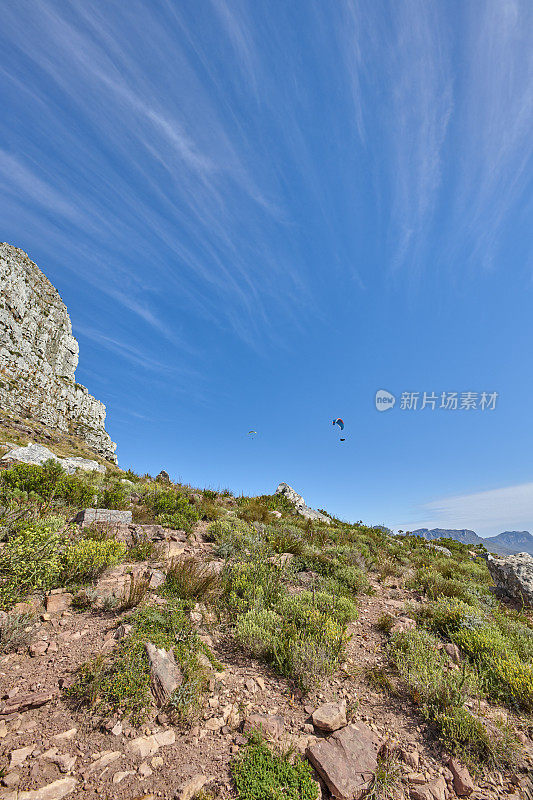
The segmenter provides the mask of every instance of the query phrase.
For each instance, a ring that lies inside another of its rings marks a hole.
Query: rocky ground
[[[0,658],[0,765],[4,765],[0,800],[58,800],[63,797],[92,799],[179,798],[190,800],[204,785],[214,797],[233,797],[229,764],[245,740],[246,731],[259,725],[282,746],[305,753],[315,767],[325,797],[331,789],[338,797],[358,797],[370,784],[378,750],[397,754],[401,777],[392,797],[410,797],[416,800],[441,800],[466,795],[476,800],[526,797],[527,771],[474,782],[465,767],[447,759],[430,729],[409,702],[374,689],[368,682],[366,669],[381,664],[383,637],[375,625],[385,611],[395,616],[397,627],[415,624],[404,612],[405,601],[417,603],[418,597],[398,584],[375,584],[376,594],[359,598],[359,619],[350,625],[351,638],[341,670],[306,697],[263,664],[247,658],[234,644],[228,629],[200,609],[191,615],[201,634],[224,667],[211,673],[207,703],[199,720],[190,728],[181,729],[170,724],[165,714],[155,709],[137,730],[116,718],[101,719],[77,709],[63,694],[78,669],[88,659],[116,648],[124,632],[123,615],[99,610],[75,611],[70,605],[71,596],[57,590],[48,597],[31,630],[31,644]],[[124,564],[103,575],[96,587],[101,596],[124,590],[128,571],[149,572],[152,587],[161,582],[165,561]],[[207,562],[213,559],[210,544],[203,539],[201,524],[191,542],[179,532],[165,531],[164,558],[192,555]],[[524,771],[531,764],[530,741],[524,736]],[[144,526],[146,534],[160,539],[161,529],[155,526]],[[453,648],[450,652],[450,669],[457,668]],[[143,602],[159,602],[156,594]]]

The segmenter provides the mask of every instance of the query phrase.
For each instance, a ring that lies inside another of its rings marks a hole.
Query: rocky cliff
[[[75,382],[75,371],[78,361],[78,344],[72,333],[71,321],[66,307],[57,291],[37,266],[23,251],[5,243],[0,243],[0,409],[2,414],[37,420],[51,429],[74,434],[87,443],[94,451],[108,460],[116,463],[115,446],[105,429],[105,406],[89,394],[86,388]]]

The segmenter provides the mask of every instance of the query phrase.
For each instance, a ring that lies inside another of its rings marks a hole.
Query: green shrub
[[[112,509],[123,509],[127,507],[128,503],[127,501],[130,491],[127,486],[117,479],[107,479],[104,483],[99,493],[98,499],[98,503],[100,507]]]
[[[258,741],[255,737],[244,749],[232,766],[232,773],[236,788],[238,800],[316,800],[318,796],[318,783],[314,780],[310,765],[305,761],[298,759],[292,765],[287,756],[273,753],[264,742]]]
[[[507,618],[501,612],[493,611],[489,614],[483,610],[455,598],[449,599],[440,598],[437,602],[429,604],[417,613],[418,619],[428,628],[454,641],[476,668],[481,686],[489,697],[527,711],[533,710],[533,632],[528,626]]]
[[[241,645],[254,655],[263,658],[273,665],[279,673],[294,680],[305,692],[326,676],[332,673],[339,661],[347,641],[344,625],[348,619],[353,619],[357,613],[354,604],[344,598],[335,598],[324,593],[317,593],[314,598],[311,592],[295,596],[282,596],[274,606],[269,608],[253,608],[237,618],[236,636]]]
[[[8,541],[0,551],[0,604],[5,607],[12,604],[32,591],[47,591],[58,585],[62,570],[62,556],[65,543],[65,534],[59,532],[57,522],[40,521],[27,526]]]
[[[476,689],[476,679],[466,671],[466,665],[462,672],[448,669],[447,657],[437,649],[438,640],[425,630],[411,630],[393,635],[390,646],[390,654],[400,675],[406,683],[413,702],[419,706],[425,718],[435,723],[446,748],[474,766],[486,763],[493,767],[512,763],[514,754],[508,734],[503,728],[491,730],[464,706],[468,694]]]
[[[123,543],[110,539],[102,541],[97,541],[90,539],[80,539],[71,543],[65,548],[61,562],[61,581],[67,584],[85,583],[93,580],[99,576],[105,569],[116,565],[124,559],[127,549]]]
[[[80,706],[85,705],[105,713],[117,712],[122,715],[129,715],[134,724],[138,724],[145,718],[150,702],[150,671],[145,646],[148,641],[157,647],[173,651],[183,675],[183,682],[169,704],[169,710],[182,720],[192,718],[199,707],[208,681],[200,656],[207,651],[181,607],[175,603],[160,611],[150,607],[136,611],[128,620],[133,626],[132,633],[121,641],[118,652],[104,659],[100,656],[82,667],[73,686],[67,690],[67,695]]]
[[[75,537],[73,529],[65,529],[64,519],[57,517],[48,517],[37,522],[23,525],[16,535],[12,536],[0,551],[0,606],[8,607],[32,592],[46,592],[54,588],[68,584],[82,583],[95,579],[106,567],[117,565],[125,556],[126,546],[112,539],[99,540]]]
[[[216,544],[217,554],[224,558],[232,558],[243,553],[252,553],[257,551],[258,547],[264,547],[256,530],[246,523],[236,517],[230,515],[211,523],[207,529],[207,535],[208,539]]]

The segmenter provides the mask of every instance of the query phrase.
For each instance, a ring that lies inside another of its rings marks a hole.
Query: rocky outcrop
[[[533,557],[527,553],[519,553],[506,557],[494,557],[488,554],[487,561],[488,569],[498,589],[504,592],[520,602],[524,602],[527,606],[533,606]]]
[[[105,429],[106,407],[89,394],[86,388],[75,382],[75,371],[78,361],[78,344],[72,333],[71,321],[66,307],[55,288],[37,266],[23,251],[5,243],[0,243],[0,408],[8,415],[37,420],[51,429],[77,435],[101,456],[116,463],[115,446]]]
[[[278,486],[275,493],[282,495],[292,503],[293,503],[297,512],[302,516],[308,519],[324,522],[330,524],[331,520],[325,515],[307,506],[302,496],[297,493],[294,489],[287,484],[282,482]]]
[[[105,467],[96,461],[91,459],[86,459],[79,457],[69,457],[61,459],[43,445],[31,443],[25,447],[17,447],[7,452],[0,460],[3,463],[11,464],[18,463],[23,463],[37,465],[42,465],[47,461],[51,460],[59,463],[68,474],[74,474],[76,470],[105,472]]]

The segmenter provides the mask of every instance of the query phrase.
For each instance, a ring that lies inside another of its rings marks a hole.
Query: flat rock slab
[[[152,693],[157,703],[160,707],[164,706],[168,701],[173,692],[180,686],[183,681],[183,677],[180,669],[176,662],[172,651],[168,651],[156,647],[151,642],[147,642],[145,646],[150,666],[151,684]]]
[[[340,800],[359,800],[370,787],[377,765],[377,757],[380,741],[370,728],[362,723],[353,723],[336,732],[326,739],[320,739],[306,749],[306,756],[319,775],[323,779],[332,795]]]
[[[88,508],[80,511],[76,517],[76,521],[86,525],[100,522],[126,524],[132,524],[132,510],[121,510],[94,508]]]
[[[255,730],[259,730],[271,738],[277,738],[282,735],[284,728],[284,719],[279,715],[254,713],[248,716],[244,724],[243,729],[245,733],[250,733]]]
[[[410,790],[410,794],[411,800],[446,800],[448,794],[445,780],[443,777],[439,777],[421,786],[411,787]]]
[[[0,716],[7,716],[16,712],[21,712],[40,707],[54,699],[58,693],[57,691],[43,691],[31,694],[23,695],[16,695],[5,702],[0,708]]]
[[[9,790],[4,792],[0,792],[0,800],[61,800],[72,792],[76,788],[77,782],[76,778],[72,777],[57,780],[52,783],[38,789],[25,791],[19,790]]]

